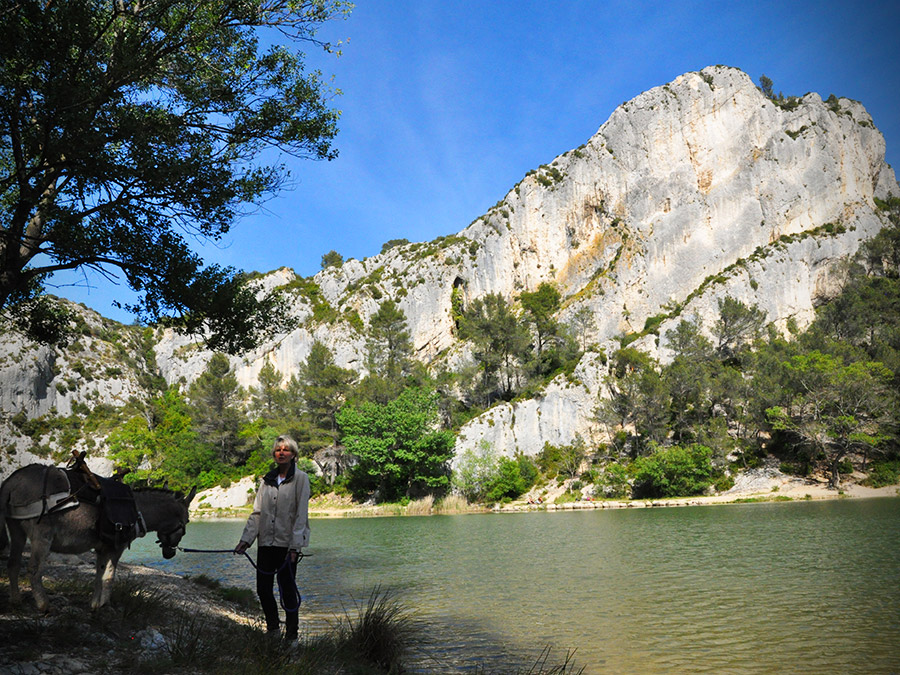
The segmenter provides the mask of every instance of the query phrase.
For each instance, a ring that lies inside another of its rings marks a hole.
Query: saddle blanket
[[[71,500],[66,503],[61,503],[67,500],[70,496],[69,492],[59,492],[48,496],[45,501],[39,500],[23,505],[17,505],[9,504],[7,514],[7,518],[14,519],[29,519],[38,517],[53,510],[58,511],[62,511],[71,508],[77,507],[80,503],[76,500]]]

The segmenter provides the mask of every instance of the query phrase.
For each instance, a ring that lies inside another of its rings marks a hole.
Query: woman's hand
[[[293,564],[297,563],[300,553],[300,551],[298,550],[291,549],[289,552],[291,563]]]
[[[233,554],[241,554],[245,552],[250,546],[250,544],[244,541],[240,541],[234,549]]]

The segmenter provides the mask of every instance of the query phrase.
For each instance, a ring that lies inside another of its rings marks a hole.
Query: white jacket
[[[310,530],[308,516],[308,503],[310,496],[310,485],[308,476],[305,472],[297,470],[293,462],[285,479],[279,486],[277,479],[279,470],[274,469],[264,476],[256,495],[252,512],[241,536],[241,541],[251,544],[258,538],[258,546],[284,547],[298,551],[303,547],[308,546]]]

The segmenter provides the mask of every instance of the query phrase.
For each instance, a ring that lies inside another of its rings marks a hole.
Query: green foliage
[[[627,468],[621,464],[614,462],[605,466],[595,482],[595,489],[597,493],[608,498],[617,499],[621,499],[629,496],[631,489]]]
[[[308,301],[312,309],[312,318],[314,322],[325,323],[330,323],[336,320],[339,316],[337,311],[331,305],[322,293],[320,287],[311,279],[298,279],[291,282],[283,288],[287,291],[295,291]]]
[[[675,446],[657,449],[647,456],[637,458],[632,467],[634,483],[633,491],[635,498],[665,498],[696,495],[704,492],[713,483],[712,450],[704,446],[692,445],[685,447]]]
[[[555,446],[547,442],[536,458],[537,465],[547,478],[554,478],[561,475],[569,479],[577,476],[587,454],[584,442],[581,436],[577,436],[572,444],[563,446]]]
[[[455,325],[458,329],[463,318],[464,310],[463,289],[459,286],[454,286],[451,292],[451,315]]]
[[[476,450],[466,450],[459,459],[452,480],[454,487],[462,493],[469,502],[493,503],[515,499],[529,490],[536,482],[538,475],[537,467],[532,459],[520,453],[513,459],[502,455],[486,442],[482,442]]]
[[[487,441],[482,441],[477,448],[465,450],[458,459],[452,478],[452,483],[455,489],[462,493],[469,502],[481,502],[485,501],[496,473],[500,455],[498,451]]]
[[[769,408],[766,412],[768,420],[774,430],[791,434],[810,449],[810,456],[825,452],[831,475],[831,484],[836,487],[840,484],[841,464],[849,452],[855,448],[875,449],[889,439],[885,432],[890,423],[891,411],[896,409],[897,402],[896,393],[890,385],[893,375],[883,364],[864,360],[847,364],[839,357],[814,350],[808,353],[795,356],[783,364],[786,380],[793,394],[789,405]]]
[[[459,337],[473,342],[475,357],[479,361],[481,373],[480,381],[475,393],[476,400],[485,406],[497,398],[508,400],[515,394],[522,362],[528,355],[528,335],[526,327],[520,323],[505,299],[500,294],[489,294],[483,298],[475,299],[464,313],[460,324]]]
[[[588,350],[588,343],[587,338],[594,326],[595,321],[592,311],[587,307],[582,307],[574,312],[571,319],[570,328],[572,333],[580,342],[580,348],[583,353]]]
[[[407,388],[395,399],[384,404],[369,402],[345,405],[337,414],[337,421],[341,428],[346,448],[358,461],[350,470],[351,488],[356,496],[364,496],[376,492],[381,501],[391,501],[403,496],[414,497],[421,493],[441,493],[449,487],[449,471],[447,463],[452,456],[454,439],[451,432],[435,430],[438,409],[436,396],[432,391],[416,388]]]
[[[519,298],[528,320],[532,323],[537,334],[537,349],[539,354],[548,337],[556,332],[558,328],[554,315],[559,310],[560,298],[559,291],[547,282],[542,282],[536,291],[532,293],[526,292],[522,293]]]
[[[868,477],[864,482],[865,485],[875,488],[878,488],[893,485],[900,483],[900,460],[896,460],[873,462],[869,469]]]
[[[371,376],[362,391],[367,399],[384,403],[398,395],[404,384],[404,378],[411,373],[413,348],[404,311],[391,299],[382,302],[378,311],[370,318],[369,329],[367,364]]]
[[[766,315],[764,311],[759,309],[756,305],[748,306],[742,302],[728,295],[718,301],[719,317],[713,327],[712,332],[716,342],[716,349],[720,357],[724,359],[738,359],[743,349],[757,339],[761,334]]]
[[[231,369],[229,361],[224,355],[217,353],[211,357],[204,372],[194,381],[189,390],[189,396],[195,427],[203,442],[215,449],[223,463],[227,465],[242,464],[246,456],[245,451],[240,442],[239,435],[240,428],[246,422],[242,404],[244,393]]]
[[[331,267],[340,268],[344,262],[343,256],[335,250],[331,250],[321,257],[321,267],[323,270]]]
[[[402,246],[410,243],[408,239],[404,238],[400,238],[396,239],[392,239],[384,243],[381,248],[381,252],[382,254],[393,248],[398,246]]]
[[[611,434],[618,428],[633,425],[635,432],[632,445],[632,454],[636,455],[648,446],[650,442],[662,442],[666,436],[666,424],[672,396],[660,374],[658,364],[647,355],[633,348],[626,347],[619,350],[613,355],[610,373],[603,379],[610,396],[600,401],[595,417]]]
[[[227,475],[228,469],[221,461],[214,446],[203,443],[193,425],[188,406],[176,389],[171,388],[152,403],[150,424],[143,416],[134,416],[109,436],[110,458],[117,466],[130,469],[124,480],[129,483],[156,485],[167,483],[171,488],[186,491],[195,486],[201,489],[215,486]]]
[[[276,369],[272,363],[267,361],[261,369],[258,378],[258,387],[250,389],[251,399],[250,409],[258,416],[270,419],[274,419],[282,415],[286,403],[284,390],[281,386],[285,377]]]
[[[280,151],[302,157],[331,160],[338,112],[327,107],[332,93],[315,72],[305,72],[302,53],[259,39],[267,35],[294,45],[313,42],[320,24],[347,11],[340,0],[290,2],[286,0],[186,4],[172,0],[128,4],[76,1],[57,3],[24,2],[0,13],[0,139],[0,251],[5,264],[0,285],[1,318],[38,340],[56,341],[70,317],[39,298],[43,282],[54,270],[96,268],[108,277],[120,276],[139,295],[136,304],[125,307],[147,322],[164,323],[205,338],[212,349],[241,352],[289,324],[277,291],[259,298],[243,276],[228,268],[208,266],[190,248],[188,236],[219,240],[249,205],[257,205],[280,190],[285,178],[282,165],[264,163]]]
[[[338,411],[347,398],[347,393],[355,379],[355,372],[341,368],[335,364],[331,351],[322,343],[315,341],[312,346],[306,363],[301,366],[298,378],[304,406],[303,415],[308,424],[309,440],[300,444],[311,452],[330,445],[336,445],[339,438],[336,416]]]

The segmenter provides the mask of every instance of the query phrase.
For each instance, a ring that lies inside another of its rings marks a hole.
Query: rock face
[[[558,287],[565,301],[559,317],[563,323],[584,307],[594,316],[589,341],[602,346],[621,334],[641,332],[650,317],[660,321],[658,336],[683,318],[696,316],[707,326],[713,322],[718,300],[727,294],[765,310],[769,321],[781,329],[791,318],[803,328],[812,318],[815,304],[841,286],[840,264],[884,225],[873,200],[900,193],[893,171],[884,161],[884,141],[861,103],[807,94],[794,105],[780,105],[764,97],[744,72],[718,65],[683,75],[622,105],[587,143],[530,172],[484,215],[457,234],[427,243],[405,244],[363,261],[351,260],[304,280],[283,268],[264,277],[260,283],[285,288],[296,300],[294,308],[303,325],[233,362],[240,383],[252,387],[266,361],[288,375],[295,373],[317,338],[331,348],[339,366],[364,370],[365,339],[360,331],[385,297],[395,299],[406,315],[418,358],[430,364],[464,363],[467,354],[456,338],[450,297],[455,288],[465,304],[492,292],[513,300],[547,281]],[[546,441],[556,444],[599,438],[592,419],[605,370],[597,353],[588,352],[571,378],[558,377],[536,399],[494,407],[461,430],[458,452],[485,441],[506,452],[538,453]],[[3,410],[36,415],[53,403],[52,356],[30,348],[21,367],[1,370]],[[158,331],[154,345],[159,369],[168,382],[194,380],[211,355],[177,335]],[[650,335],[634,343],[664,360],[668,358],[665,342]],[[104,402],[116,398],[114,391],[97,392]]]

